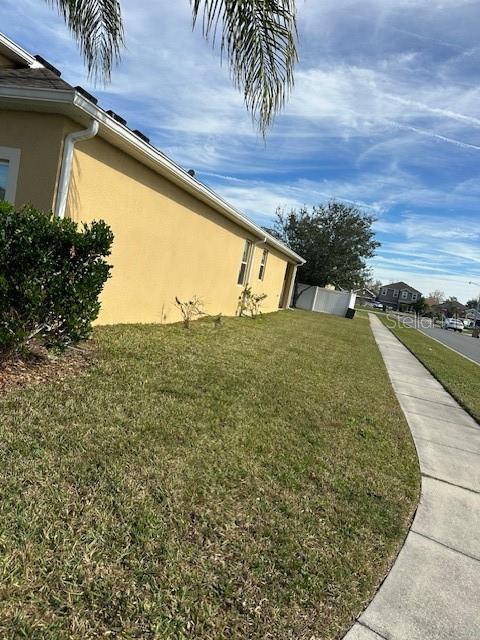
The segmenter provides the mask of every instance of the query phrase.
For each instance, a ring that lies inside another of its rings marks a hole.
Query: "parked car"
[[[378,309],[383,309],[383,304],[380,302],[378,301],[374,301],[372,307]]]
[[[445,318],[442,324],[442,328],[447,330],[452,328],[455,332],[456,331],[462,332],[464,328],[464,324],[462,319],[456,318]]]

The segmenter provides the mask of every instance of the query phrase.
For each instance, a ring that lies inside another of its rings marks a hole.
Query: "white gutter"
[[[119,136],[122,140],[141,152],[142,156],[155,163],[157,172],[161,168],[161,174],[176,183],[187,189],[196,196],[230,219],[247,229],[257,237],[263,239],[271,246],[276,248],[300,265],[305,263],[304,259],[253,222],[227,202],[211,189],[199,181],[152,145],[140,139],[126,126],[120,123],[110,116],[102,109],[93,104],[78,93],[73,92],[73,106],[98,120],[101,126]],[[50,91],[52,96],[59,91]],[[72,100],[65,95],[62,99]],[[0,96],[4,93],[0,87]]]
[[[70,133],[65,137],[63,151],[61,168],[56,197],[55,207],[54,212],[56,217],[62,219],[64,218],[70,182],[74,147],[76,142],[92,138],[97,134],[99,127],[97,120],[92,120],[88,128]]]
[[[28,88],[5,85],[0,85],[0,98],[19,102],[37,100],[52,109],[53,103],[75,109],[83,115],[93,118],[99,122],[102,132],[112,133],[142,157],[135,156],[141,163],[146,164],[171,181],[185,189],[210,206],[249,231],[258,238],[266,239],[266,244],[277,249],[292,260],[298,265],[304,264],[305,260],[278,240],[250,220],[208,187],[191,176],[181,167],[150,144],[142,140],[127,127],[118,122],[102,109],[98,107],[74,90],[67,90]]]
[[[18,62],[25,64],[31,68],[41,68],[44,66],[37,61],[34,57],[13,41],[4,34],[0,32],[0,52],[5,51]]]
[[[292,271],[291,280],[289,288],[288,297],[286,303],[286,307],[287,309],[292,308],[291,305],[295,283],[298,266],[299,265],[295,264]]]

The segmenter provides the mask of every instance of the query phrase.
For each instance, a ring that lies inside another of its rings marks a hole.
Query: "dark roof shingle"
[[[20,86],[25,87],[49,89],[71,90],[73,87],[63,80],[53,72],[45,68],[10,69],[6,68],[0,68],[0,85]]]
[[[413,293],[421,293],[421,292],[402,281],[399,282],[382,285],[382,288],[391,288],[401,290],[406,290]]]

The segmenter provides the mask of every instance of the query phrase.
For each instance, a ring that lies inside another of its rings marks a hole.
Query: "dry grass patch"
[[[48,351],[40,345],[33,344],[26,355],[15,355],[0,361],[0,393],[15,389],[27,387],[37,384],[49,382],[61,382],[69,377],[77,375],[86,369],[91,363],[95,356],[95,346],[93,341],[84,342],[78,347],[70,347],[64,352],[56,355]]]
[[[0,396],[1,462],[0,543],[1,549],[0,638],[93,640],[102,637],[156,639],[333,639],[346,629],[372,595],[402,541],[418,495],[418,470],[414,448],[365,316],[352,321],[299,311],[267,315],[256,321],[231,319],[215,329],[210,321],[198,321],[189,331],[177,326],[120,326],[96,329],[99,359],[79,377]]]

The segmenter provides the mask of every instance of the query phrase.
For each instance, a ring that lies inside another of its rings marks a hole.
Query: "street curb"
[[[434,337],[428,334],[423,332],[422,330],[415,327],[414,328],[426,337],[431,339],[433,340],[444,347],[461,356],[472,363],[480,367],[480,363],[477,362],[469,357],[465,355],[453,348],[447,345],[441,341]]]
[[[420,363],[431,374],[433,378],[439,382],[445,391],[452,396],[462,409],[480,425],[479,419],[455,392],[447,388],[445,384],[429,366],[427,363],[423,362],[417,354],[394,333],[392,329],[384,325],[390,332]],[[430,338],[443,346],[447,346],[445,344],[434,338]],[[453,349],[449,349],[456,353],[463,356],[467,360],[471,360]],[[417,329],[416,330],[426,337],[431,337]],[[472,361],[475,364],[479,364],[474,361]]]

